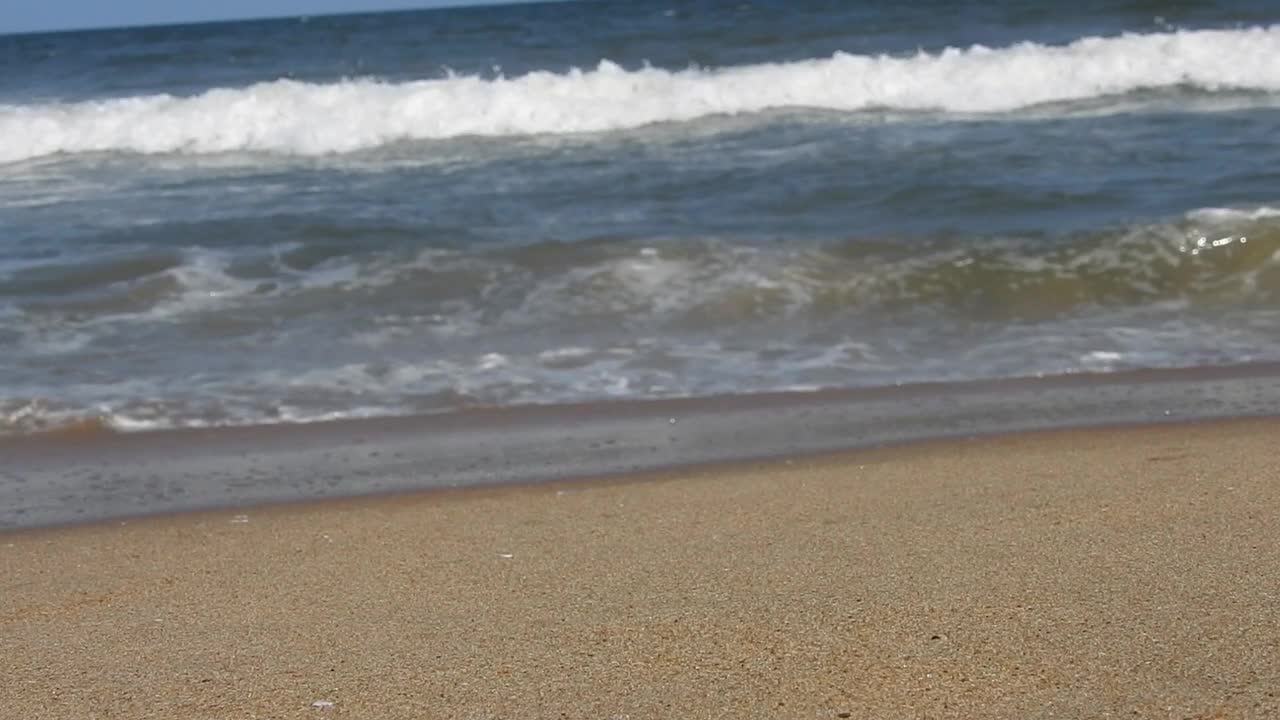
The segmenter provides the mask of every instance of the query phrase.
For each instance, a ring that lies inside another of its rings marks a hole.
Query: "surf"
[[[811,109],[853,113],[882,110],[953,114],[994,114],[1164,90],[1209,93],[1280,93],[1280,25],[1229,30],[1179,31],[1082,38],[1063,46],[1024,42],[997,49],[978,45],[902,56],[837,53],[824,59],[710,68],[627,68],[605,59],[593,68],[560,73],[537,71],[515,77],[447,74],[443,77],[400,82],[363,77],[322,84],[283,79],[235,88],[218,88],[189,96],[158,94],[74,102],[0,105],[0,164],[64,154],[104,152],[147,154],[207,154],[241,152],[309,156],[350,153],[407,141],[624,131],[660,123],[681,123],[714,116],[747,115],[782,109]]]

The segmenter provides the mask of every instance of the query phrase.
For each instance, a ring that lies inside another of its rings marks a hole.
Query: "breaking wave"
[[[836,54],[828,59],[674,71],[655,68],[628,70],[606,60],[595,68],[564,73],[536,72],[514,78],[451,75],[445,78],[396,83],[361,78],[321,85],[282,79],[242,88],[220,88],[189,97],[162,94],[70,103],[0,105],[0,164],[62,153],[105,152],[166,153],[268,152],[295,156],[353,152],[402,141],[460,137],[600,132],[728,114],[748,114],[787,107],[853,112],[879,109],[955,113],[998,113],[1051,104],[1094,100],[1141,91],[1189,89],[1202,92],[1280,92],[1280,25],[1232,30],[1183,31],[1084,38],[1060,47],[1027,42],[996,49],[980,46],[904,56]]]

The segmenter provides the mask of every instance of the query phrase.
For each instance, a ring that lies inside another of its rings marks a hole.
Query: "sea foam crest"
[[[282,79],[236,89],[214,89],[193,97],[154,95],[60,104],[0,105],[0,163],[62,153],[117,151],[145,153],[208,153],[243,151],[306,155],[351,152],[402,140],[609,131],[710,116],[799,107],[849,111],[876,109],[978,113],[1011,111],[1047,103],[1087,100],[1145,89],[1191,87],[1207,91],[1232,90],[1280,92],[1280,25],[1232,30],[1202,30],[1084,38],[1060,47],[1027,42],[996,49],[981,46],[903,57],[836,54],[828,59],[677,71],[649,68],[628,71],[606,60],[590,71],[536,72],[513,78],[464,76],[396,83],[364,78],[320,85]]]

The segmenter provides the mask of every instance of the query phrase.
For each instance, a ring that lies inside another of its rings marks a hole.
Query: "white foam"
[[[71,103],[0,106],[0,162],[12,162],[59,153],[118,151],[145,153],[212,153],[240,151],[309,155],[351,152],[405,140],[608,131],[723,114],[753,113],[776,108],[815,108],[852,112],[878,108],[969,113],[1005,112],[1039,105],[1120,95],[1142,89],[1193,87],[1208,91],[1233,90],[1280,92],[1280,27],[1276,26],[1229,30],[1183,31],[1084,38],[1060,47],[1027,42],[997,49],[980,46],[904,57],[837,54],[828,59],[677,71],[648,68],[628,71],[606,60],[590,71],[535,72],[516,78],[464,76],[396,83],[364,78],[320,85],[281,79],[244,88],[215,89],[193,97],[154,95]]]
[[[491,352],[484,355],[477,361],[476,369],[482,372],[495,371],[510,365],[509,359],[500,353]]]
[[[572,346],[557,348],[542,351],[537,354],[537,361],[545,365],[570,364],[587,359],[593,354],[593,350],[589,348]]]
[[[251,293],[255,284],[251,282],[234,278],[227,271],[229,256],[211,251],[194,249],[186,252],[183,264],[164,271],[164,274],[174,278],[178,291],[174,296],[161,301],[138,317],[148,319],[167,319],[193,312],[207,311],[226,304]]]
[[[1251,208],[1204,208],[1191,211],[1187,214],[1188,219],[1199,222],[1218,224],[1238,222],[1248,222],[1280,217],[1280,208],[1268,206],[1260,206]]]

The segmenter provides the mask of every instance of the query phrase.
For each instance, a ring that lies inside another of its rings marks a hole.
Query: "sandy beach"
[[[517,720],[1280,719],[1280,1],[928,3],[710,0],[654,2],[260,0],[252,3],[0,1],[0,720]]]
[[[18,718],[304,718],[1121,717],[1223,718],[1276,716],[1280,711],[1280,460],[1276,420],[1244,420],[1152,427],[1030,433],[592,481],[449,491],[168,516],[0,534],[0,716]]]

